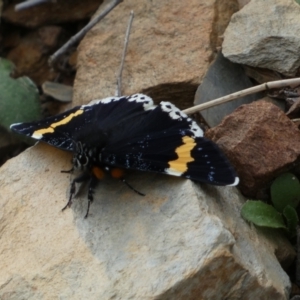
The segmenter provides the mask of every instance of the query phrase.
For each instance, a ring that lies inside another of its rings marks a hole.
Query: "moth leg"
[[[89,184],[88,195],[88,206],[87,211],[85,217],[86,218],[88,217],[90,206],[93,201],[93,196],[95,189],[96,186],[99,181],[96,177],[92,176],[92,177]]]
[[[61,173],[73,173],[74,169],[73,167],[69,170],[61,170]]]
[[[66,208],[71,206],[72,202],[73,195],[74,195],[76,191],[76,187],[75,185],[76,183],[80,183],[84,181],[85,181],[91,177],[92,176],[88,173],[82,173],[72,181],[70,186],[70,190],[69,195],[70,193],[69,199],[67,203],[62,209],[63,212]]]
[[[144,196],[146,195],[138,191],[134,188],[123,178],[119,179],[132,190],[136,193],[142,196]]]
[[[127,182],[123,176],[124,176],[124,170],[122,169],[117,168],[113,168],[109,169],[109,167],[107,167],[112,177],[116,179],[119,179],[125,184],[132,190],[136,193],[142,196],[144,196],[146,195],[138,191],[134,188]]]

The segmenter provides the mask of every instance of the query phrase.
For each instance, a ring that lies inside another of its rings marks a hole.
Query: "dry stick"
[[[183,110],[186,114],[190,114],[215,106],[228,102],[241,97],[268,89],[281,88],[285,87],[289,85],[299,85],[300,83],[300,78],[292,78],[294,79],[289,79],[270,82],[265,83],[257,86],[246,89],[229,95],[215,99],[205,103]]]
[[[52,65],[55,60],[66,51],[70,47],[81,39],[82,39],[85,34],[95,25],[102,19],[115,7],[122,2],[124,1],[122,0],[113,0],[111,1],[110,1],[108,6],[107,6],[103,12],[102,12],[88,23],[84,28],[75,35],[66,43],[49,58],[49,64]]]
[[[297,232],[297,251],[296,255],[297,253],[296,264],[296,277],[295,282],[299,287],[300,285],[300,228],[298,225],[296,230]]]
[[[117,77],[117,89],[115,94],[119,97],[121,96],[122,88],[122,73],[124,65],[125,58],[128,46],[130,32],[134,16],[133,10],[132,12],[131,10],[129,20],[125,36],[124,46],[122,55],[120,68]]]
[[[28,0],[19,4],[15,5],[15,11],[20,11],[31,7],[45,2],[55,2],[52,0]]]

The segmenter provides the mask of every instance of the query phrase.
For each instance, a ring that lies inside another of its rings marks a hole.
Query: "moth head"
[[[74,147],[73,164],[75,169],[81,169],[83,170],[87,168],[89,164],[89,161],[88,150],[85,145],[80,142],[74,142]]]

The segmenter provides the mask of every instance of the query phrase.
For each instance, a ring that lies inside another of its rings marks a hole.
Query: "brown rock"
[[[36,84],[40,85],[46,80],[50,81],[54,79],[57,74],[51,70],[48,64],[48,56],[50,51],[56,46],[61,35],[61,29],[58,27],[50,26],[41,28],[26,35],[20,39],[18,44],[12,49],[8,52],[7,58],[13,62],[16,66],[16,72],[17,76],[21,76],[25,75],[31,78]]]
[[[116,75],[119,69],[123,49],[124,39],[130,11],[134,10],[135,15],[132,26],[122,79],[123,85],[122,94],[126,95],[141,91],[148,88],[167,83],[180,83],[190,81],[199,82],[199,78],[203,77],[208,67],[213,50],[210,43],[211,34],[214,29],[213,23],[215,19],[215,1],[200,1],[196,0],[188,1],[166,1],[126,0],[119,5],[87,34],[81,43],[78,50],[78,68],[74,88],[74,105],[85,103],[96,98],[102,98],[116,94]]]
[[[21,35],[20,30],[19,30],[16,28],[10,28],[10,30],[8,31],[3,30],[3,31],[1,34],[1,46],[4,48],[12,48],[18,45],[20,41],[21,37]]]
[[[8,22],[27,27],[33,28],[49,24],[56,24],[69,22],[73,22],[85,19],[90,17],[95,11],[101,3],[103,1],[87,0],[83,1],[77,0],[59,0],[61,1],[50,2],[37,5],[28,9],[23,10],[19,11],[15,11],[15,6],[19,1],[15,1],[6,7],[2,14],[2,18]]]
[[[300,152],[300,132],[295,124],[276,106],[265,101],[259,101],[248,105],[244,105],[235,110],[232,114],[226,117],[220,125],[207,131],[206,136],[220,145],[224,150],[228,157],[235,167],[241,179],[240,184],[243,193],[250,197],[257,197],[260,189],[265,187],[270,181],[280,173],[288,169],[299,158]]]
[[[44,26],[40,28],[39,27],[38,34],[40,39],[43,45],[48,48],[51,49],[57,48],[57,47],[59,44],[59,39],[63,32],[63,31],[62,27],[56,26]]]

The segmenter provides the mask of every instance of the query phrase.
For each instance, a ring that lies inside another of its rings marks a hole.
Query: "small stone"
[[[40,39],[37,31],[34,31],[22,37],[19,41],[19,44],[10,50],[7,55],[7,59],[11,60],[15,64],[16,68],[16,75],[19,76],[28,75],[37,85],[41,85],[45,81],[52,81],[56,76],[56,72],[52,71],[49,67],[48,62],[48,55],[46,49]]]
[[[50,49],[53,49],[58,47],[59,43],[59,39],[63,32],[63,31],[62,27],[56,26],[44,26],[40,28],[39,27],[38,34],[40,39],[44,46]]]
[[[243,105],[237,109],[230,115],[225,118],[219,126],[210,129],[206,132],[206,136],[217,143],[224,151],[234,166],[240,178],[240,182],[239,186],[244,194],[249,197],[257,197],[260,190],[267,187],[272,179],[284,171],[289,169],[292,165],[300,157],[300,132],[295,124],[287,117],[283,111],[273,104],[263,100],[261,100],[248,105]]]
[[[45,81],[42,86],[42,89],[45,95],[47,95],[53,97],[53,98],[62,102],[71,102],[72,100],[73,88],[70,86],[62,84],[55,82],[51,82]]]

